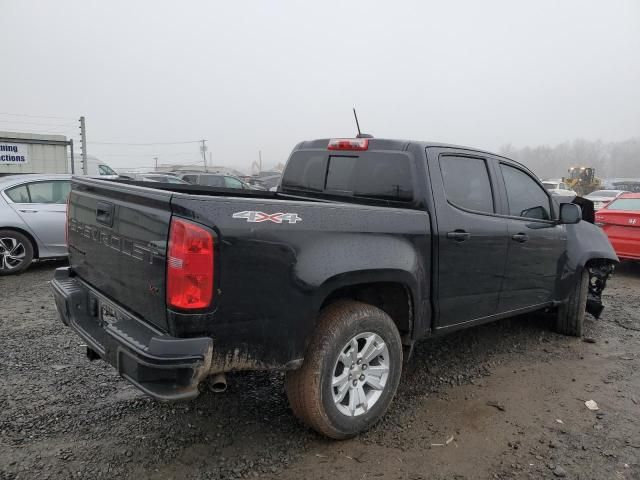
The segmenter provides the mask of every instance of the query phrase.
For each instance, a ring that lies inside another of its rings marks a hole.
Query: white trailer
[[[0,175],[30,173],[70,173],[70,167],[67,152],[69,143],[64,135],[47,135],[12,132],[0,132]]]

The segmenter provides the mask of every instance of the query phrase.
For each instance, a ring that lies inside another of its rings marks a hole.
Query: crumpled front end
[[[608,280],[614,272],[614,265],[610,262],[601,261],[601,262],[592,263],[589,267],[590,278],[586,309],[588,313],[592,314],[595,318],[599,318],[604,308],[602,301],[602,293],[605,288]]]

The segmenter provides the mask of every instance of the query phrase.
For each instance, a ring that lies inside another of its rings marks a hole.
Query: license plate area
[[[112,326],[122,321],[126,321],[131,319],[131,317],[127,315],[120,309],[111,303],[107,301],[101,299],[98,300],[99,306],[99,319],[102,326]]]

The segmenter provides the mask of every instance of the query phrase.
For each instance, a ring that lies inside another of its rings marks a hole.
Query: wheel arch
[[[415,331],[417,287],[410,272],[395,270],[386,270],[384,271],[362,271],[338,275],[328,280],[322,285],[319,304],[317,308],[318,312],[327,306],[339,300],[350,299],[376,306],[388,314],[396,325],[404,343],[410,343]]]

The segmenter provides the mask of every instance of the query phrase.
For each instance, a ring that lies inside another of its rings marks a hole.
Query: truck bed
[[[428,292],[430,256],[430,220],[427,211],[295,198],[269,192],[243,192],[178,185],[149,188],[148,183],[107,181],[74,177],[69,206],[69,241],[71,269],[80,281],[97,290],[119,308],[131,312],[143,321],[169,335],[180,337],[211,336],[214,340],[214,363],[220,371],[242,368],[282,368],[303,357],[304,342],[314,327],[317,311],[330,292],[370,277],[410,285],[418,300],[420,291]],[[201,311],[186,312],[166,307],[167,242],[172,218],[183,218],[209,228],[215,235],[215,294],[211,306]]]

